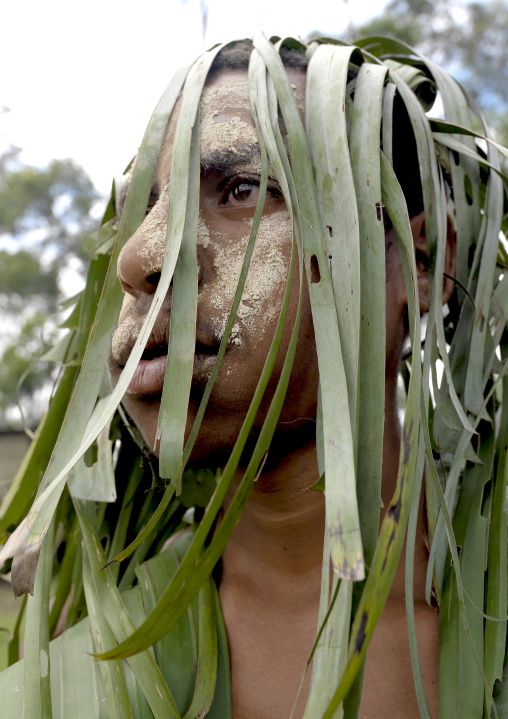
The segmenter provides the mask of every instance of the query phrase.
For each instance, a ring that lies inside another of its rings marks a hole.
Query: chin
[[[226,464],[233,448],[242,423],[233,421],[231,416],[227,417],[214,413],[214,419],[207,418],[206,413],[203,419],[198,437],[196,441],[188,463],[188,467],[202,468],[207,467],[220,467]],[[155,440],[157,432],[158,420],[160,408],[160,397],[150,398],[146,397],[138,398],[130,396],[123,399],[122,403],[134,426],[138,429],[149,452],[159,458],[159,443]],[[193,425],[197,410],[191,401],[189,408],[185,438],[187,442]]]
[[[223,467],[227,464],[244,421],[245,412],[219,411],[215,408],[209,407],[203,419],[187,468],[214,468]],[[289,419],[279,423],[273,437],[264,465],[265,470],[274,469],[284,457],[307,444],[315,441],[315,422],[309,419]],[[130,418],[141,434],[148,449],[155,457],[159,458],[159,445],[155,443],[160,405],[160,397],[152,398],[136,398],[132,397],[124,397],[123,404]],[[259,437],[264,417],[263,413],[258,418],[249,435],[239,463],[240,468],[247,468]],[[193,424],[197,409],[191,400],[185,438],[187,440]]]

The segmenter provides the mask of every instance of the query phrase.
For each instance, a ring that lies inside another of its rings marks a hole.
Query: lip
[[[167,353],[158,357],[151,359],[141,359],[137,367],[126,392],[130,395],[141,396],[162,394],[167,361]]]
[[[146,343],[145,348],[126,391],[126,395],[136,398],[159,399],[163,391],[167,365],[169,332],[169,312],[160,312],[150,335]],[[193,364],[193,384],[201,385],[207,382],[213,368],[221,342],[215,335],[213,326],[208,322],[197,322]],[[140,314],[131,318],[126,327],[127,331],[120,331],[116,343],[114,336],[110,358],[110,364],[113,375],[119,377],[128,361],[146,315]]]
[[[127,394],[133,396],[139,397],[148,396],[161,395],[163,390],[167,361],[167,353],[150,359],[141,359],[138,365],[127,389]],[[209,377],[216,359],[216,352],[195,352],[193,363],[193,380],[198,382]]]

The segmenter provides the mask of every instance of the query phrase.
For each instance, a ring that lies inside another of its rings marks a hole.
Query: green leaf
[[[361,313],[359,354],[361,361],[358,372],[357,401],[358,412],[357,423],[357,475],[360,518],[366,563],[370,566],[377,540],[381,502],[381,481],[383,454],[385,374],[386,357],[382,349],[386,344],[385,295],[385,237],[382,210],[379,140],[381,124],[382,94],[387,68],[363,63],[360,69],[357,80],[351,132],[351,158],[355,188],[359,210],[361,290]],[[359,430],[364,427],[369,427],[369,432]]]
[[[350,688],[362,664],[369,643],[387,598],[397,568],[404,539],[415,480],[418,452],[421,379],[421,366],[415,351],[413,355],[412,372],[407,401],[402,437],[396,490],[385,515],[368,577],[355,616],[351,630],[347,666],[342,678],[322,719],[331,719]],[[420,323],[416,269],[411,230],[404,196],[393,171],[386,159],[381,153],[381,176],[382,198],[394,227],[408,293],[408,315],[410,319],[410,331],[413,347],[420,348]]]
[[[421,672],[417,642],[413,587],[415,552],[416,538],[418,526],[418,517],[420,509],[420,501],[425,457],[423,436],[420,436],[419,443],[418,463],[416,471],[416,479],[410,511],[406,544],[405,583],[405,598],[410,650],[414,682],[421,719],[431,719]]]
[[[196,241],[199,210],[200,173],[199,154],[199,101],[206,74],[202,70],[195,79],[194,86],[195,92],[184,94],[175,136],[170,178],[168,225],[168,236],[172,241],[175,236],[182,238],[173,280],[170,333],[166,371],[166,377],[179,377],[178,382],[171,381],[165,382],[160,407],[156,439],[160,441],[159,471],[161,477],[170,479],[179,495],[181,491],[182,457],[195,349],[198,284],[197,273]]]
[[[115,637],[105,617],[94,584],[88,557],[85,551],[83,558],[84,586],[91,632],[93,636],[95,645],[95,651],[100,652],[115,645]],[[133,716],[123,669],[121,662],[99,662],[106,695],[108,715],[111,719],[131,718]]]
[[[217,633],[215,623],[213,595],[215,588],[212,578],[202,586],[199,597],[199,644],[198,667],[195,692],[190,707],[182,719],[198,719],[206,714],[211,705],[213,700],[217,676]]]
[[[97,439],[97,462],[88,467],[83,456],[71,471],[68,481],[69,489],[72,496],[79,499],[102,502],[115,502],[117,497],[115,482],[115,477],[112,465],[112,456],[113,442],[109,439],[110,431],[110,423],[101,432]],[[106,399],[100,399],[95,410],[99,412]]]
[[[76,500],[75,505],[82,529],[85,547],[89,562],[93,581],[101,607],[117,641],[121,641],[134,630],[134,624],[130,617],[117,588],[111,580],[110,570],[106,569],[101,572],[100,567],[104,562],[104,555],[99,541],[93,530],[87,515],[88,511],[80,501]],[[165,681],[151,654],[146,651],[129,659],[130,666],[150,706],[155,718],[173,719],[179,719],[179,714],[175,702]]]
[[[161,297],[169,285],[174,265],[162,280],[148,316],[119,383],[91,430],[83,437],[98,394],[110,348],[111,331],[117,320],[121,302],[121,290],[116,274],[116,263],[122,247],[144,218],[159,146],[169,117],[186,74],[184,70],[178,72],[159,103],[152,117],[136,160],[137,172],[134,172],[119,230],[117,240],[103,285],[94,285],[94,291],[102,291],[101,299],[80,373],[55,450],[52,464],[39,489],[39,495],[30,512],[30,537],[26,547],[31,548],[39,545],[49,525],[65,483],[68,472],[85,452],[88,447],[110,419],[118,402],[123,395],[142,353],[145,342],[153,324]],[[174,263],[178,252],[177,245]]]
[[[187,470],[182,477],[182,492],[178,500],[186,507],[206,507],[210,500],[217,485],[218,475],[210,469],[199,469],[197,470]]]
[[[508,476],[507,447],[503,439],[508,435],[508,403],[504,402],[496,447],[495,465],[496,469],[493,480],[491,519],[488,537],[488,566],[485,613],[502,621],[485,621],[485,671],[491,692],[496,679],[502,680],[505,652],[507,623],[503,619],[507,614],[507,524],[504,506]],[[506,376],[503,380],[503,397],[508,397],[508,380]]]
[[[357,203],[348,144],[346,122],[346,91],[349,63],[352,57],[359,65],[364,59],[351,47],[336,47],[322,44],[314,53],[307,71],[306,104],[306,130],[316,183],[322,230],[326,245],[332,280],[347,385],[352,427],[355,421],[360,327],[360,239]],[[320,107],[319,98],[325,96],[331,98],[324,113]]]
[[[173,688],[173,697],[182,717],[191,704],[196,682],[196,669],[198,658],[198,628],[191,606],[175,625],[171,632],[162,637],[154,646],[155,659],[169,686]],[[152,612],[178,567],[181,560],[179,554],[187,549],[192,537],[191,532],[176,537],[164,552],[151,560],[136,567],[136,573],[142,593],[147,617]]]
[[[323,473],[320,477],[318,481],[308,488],[317,491],[324,492],[325,490],[325,474]]]
[[[207,719],[232,719],[231,677],[229,660],[227,635],[221,608],[218,591],[213,591],[217,631],[218,653],[217,680],[215,690],[213,703],[207,715]]]
[[[264,36],[258,35],[253,44],[263,57],[275,87],[288,134],[293,174],[300,212],[306,220],[302,225],[303,251],[314,325],[321,382],[338,389],[335,394],[323,394],[325,468],[328,484],[326,495],[328,526],[331,538],[331,553],[334,570],[343,578],[360,579],[364,577],[364,566],[355,489],[354,452],[346,383],[332,284],[324,244],[316,198],[313,189],[313,176],[305,134],[291,85],[278,55]]]
[[[28,598],[26,613],[25,642],[24,647],[25,656],[24,667],[24,715],[38,719],[52,719],[52,707],[50,681],[49,624],[49,606],[53,539],[51,531],[42,546],[37,571],[35,576],[34,595]]]

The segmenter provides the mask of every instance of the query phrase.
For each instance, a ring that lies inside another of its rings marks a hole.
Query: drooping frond
[[[297,346],[304,285],[308,288],[318,357],[320,384],[317,421],[317,452],[327,506],[319,628],[313,652],[312,684],[304,719],[341,716],[343,698],[349,693],[348,713],[353,716],[361,695],[360,669],[392,584],[407,531],[406,598],[414,679],[422,718],[429,716],[418,660],[412,592],[413,555],[420,495],[425,493],[430,549],[426,595],[440,606],[440,716],[481,717],[495,712],[493,689],[506,704],[503,676],[507,625],[506,455],[508,446],[508,370],[507,188],[507,151],[493,141],[472,96],[439,67],[399,41],[373,37],[352,47],[324,39],[307,45],[259,36],[252,41],[216,47],[175,75],[154,112],[134,164],[122,217],[113,216],[114,196],[100,229],[88,244],[92,258],[86,286],[65,325],[69,334],[54,358],[62,362],[60,380],[28,454],[0,509],[1,558],[17,594],[36,591],[27,603],[25,660],[10,667],[0,678],[6,717],[14,716],[24,701],[26,715],[49,717],[57,706],[68,712],[67,673],[81,658],[73,683],[72,716],[98,716],[105,699],[109,716],[197,716],[212,703],[211,717],[231,716],[227,642],[212,574],[263,466],[283,406]],[[229,52],[225,65],[245,69],[261,156],[260,191],[238,285],[213,369],[188,438],[185,433],[196,335],[200,100],[210,69]],[[278,323],[250,407],[225,467],[193,471],[188,462],[235,323],[259,228],[270,172],[276,176],[293,228],[292,251]],[[144,220],[157,161],[171,113],[177,113],[170,177],[166,251],[156,293],[118,383],[112,388],[105,368],[123,297],[115,269],[121,250]],[[403,361],[406,401],[396,490],[379,529],[385,394],[385,246],[387,229],[393,229],[407,287],[410,346]],[[171,284],[173,293],[168,362],[158,426],[160,462],[148,455],[121,404]],[[429,259],[429,308],[422,336],[416,262],[409,218],[424,210]],[[239,486],[219,525],[216,521],[247,444],[277,361],[281,368]],[[446,248],[450,222],[454,225],[457,248],[455,291],[443,311]],[[306,68],[305,113],[300,112],[286,68]],[[292,287],[298,287],[299,303],[285,356],[279,358]],[[433,118],[432,107],[439,92],[445,117]],[[49,643],[65,613],[67,632]],[[188,529],[161,554],[161,549],[183,526]],[[94,653],[111,662],[82,659],[82,652]],[[60,669],[49,683],[48,662]],[[24,693],[13,691],[24,671]]]

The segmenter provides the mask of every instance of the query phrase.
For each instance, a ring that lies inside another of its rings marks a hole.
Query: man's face
[[[255,125],[251,114],[246,70],[223,70],[207,82],[200,105],[200,150],[202,167],[197,252],[199,279],[194,366],[187,431],[189,432],[204,389],[213,367],[235,292],[248,240],[258,196],[261,176],[261,158]],[[200,462],[212,456],[222,459],[223,452],[231,447],[240,429],[262,370],[274,333],[283,299],[292,248],[291,221],[275,176],[270,168],[266,199],[245,289],[224,359],[211,396],[193,457]],[[115,382],[126,362],[153,298],[163,261],[168,210],[168,185],[178,105],[168,127],[159,159],[146,219],[124,248],[118,263],[118,274],[126,294],[118,327],[113,336],[111,370]],[[155,438],[165,371],[171,307],[171,289],[123,402],[150,447],[156,451]],[[316,351],[308,296],[305,290],[298,348],[287,397],[281,416],[281,427],[297,429],[315,417],[318,379]],[[293,281],[290,303],[282,345],[265,401],[255,425],[259,428],[278,379],[296,315],[298,296],[297,282]],[[288,70],[299,104],[303,106],[305,74],[298,70]]]

